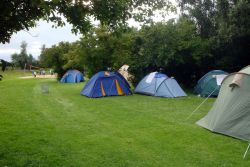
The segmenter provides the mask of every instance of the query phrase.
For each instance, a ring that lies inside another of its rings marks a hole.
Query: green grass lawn
[[[209,99],[188,121],[184,121],[187,117],[204,99],[190,94],[188,97],[182,98],[171,99],[137,95],[91,99],[80,95],[80,92],[85,83],[77,84],[61,84],[54,80],[50,79],[19,79],[18,77],[26,74],[19,72],[8,72],[3,74],[4,78],[0,83],[0,166],[88,166],[112,167],[129,166],[151,167],[172,166],[182,167],[183,166],[197,167],[204,166],[250,166],[250,153],[244,161],[242,157],[248,143],[240,140],[218,134],[213,133],[196,125],[195,122],[204,116],[212,106],[215,99]],[[47,94],[42,92],[41,88],[44,84],[48,85],[50,92]]]

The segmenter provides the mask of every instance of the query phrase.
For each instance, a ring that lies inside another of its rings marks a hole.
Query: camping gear
[[[68,70],[63,76],[60,81],[62,83],[76,83],[83,82],[84,80],[83,74],[79,71],[77,70]]]
[[[217,97],[220,89],[220,84],[222,81],[228,74],[227,72],[220,70],[213,70],[204,75],[197,83],[197,84],[194,89],[194,93],[199,95],[203,97]]]
[[[177,82],[173,77],[169,77],[166,75],[162,73],[158,72],[152,72],[143,78],[136,87],[135,89],[135,93],[143,94],[148,95],[162,97],[172,97],[170,98],[176,97],[187,96],[185,92],[182,89]]]
[[[230,74],[223,80],[219,94],[219,95],[213,106],[206,116],[197,122],[198,125],[215,132],[234,137],[243,140],[250,141],[250,100],[249,102],[250,96],[250,66],[249,66],[238,72]]]
[[[129,65],[125,64],[117,71],[128,81],[130,80],[134,77],[128,72]]]
[[[93,98],[100,97],[111,96],[128,95],[132,94],[129,85],[126,80],[122,75],[112,72],[106,71],[102,71],[100,72],[99,72],[93,76],[91,78],[86,84],[84,88],[82,89],[81,94],[82,95]]]

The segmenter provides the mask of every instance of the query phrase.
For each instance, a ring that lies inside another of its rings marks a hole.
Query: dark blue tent
[[[152,72],[143,78],[139,83],[135,89],[135,93],[143,94],[148,95],[162,97],[169,97],[173,98],[176,97],[187,96],[185,92],[182,89],[177,82],[173,77],[169,77],[166,75],[162,73],[156,72]]]
[[[129,88],[131,88],[128,82],[123,76],[123,75],[118,72],[113,72],[120,77]]]
[[[92,98],[109,96],[128,95],[133,93],[130,90],[129,84],[127,82],[122,76],[117,74],[117,73],[105,71],[100,71],[102,72],[99,72],[93,76],[91,78],[86,84],[84,88],[82,89],[81,94]]]
[[[68,70],[63,76],[60,81],[62,83],[74,83],[83,82],[84,80],[83,74],[79,71],[77,70]]]

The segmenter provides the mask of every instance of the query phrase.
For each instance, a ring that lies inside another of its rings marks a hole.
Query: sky
[[[20,53],[20,46],[22,41],[24,41],[28,44],[27,49],[28,54],[32,54],[34,58],[36,58],[37,59],[40,54],[41,48],[44,43],[46,47],[49,47],[62,41],[74,42],[75,41],[79,39],[80,39],[81,35],[80,34],[76,35],[70,32],[72,27],[70,24],[66,24],[64,27],[52,28],[53,23],[48,23],[45,21],[39,21],[36,27],[32,28],[27,32],[22,30],[12,35],[12,36],[9,43],[3,44],[0,43],[0,59],[3,59],[7,61],[11,61],[11,55],[15,53]],[[171,13],[165,18],[158,16],[157,16],[153,19],[157,22],[158,21],[166,20],[177,17],[177,14],[173,13]],[[135,26],[136,28],[139,24],[132,20],[129,20],[128,22],[130,26]]]
[[[71,42],[78,40],[80,37],[80,35],[76,35],[72,33],[71,32],[71,27],[73,27],[69,24],[66,24],[66,26],[57,28],[52,28],[53,23],[48,23],[45,21],[39,21],[36,27],[35,28],[31,28],[28,32],[24,31],[20,31],[17,33],[12,35],[12,36],[9,43],[4,44],[0,44],[0,59],[5,59],[3,60],[10,61],[11,59],[11,54],[20,52],[20,46],[22,41],[26,41],[28,45],[27,50],[28,54],[32,54],[36,59],[40,54],[40,49],[44,43],[47,47],[49,47],[62,41],[66,41]]]

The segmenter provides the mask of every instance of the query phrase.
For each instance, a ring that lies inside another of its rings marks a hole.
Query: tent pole
[[[250,146],[250,142],[244,154],[243,158],[244,160],[246,156]]]
[[[192,115],[201,107],[203,103],[205,103],[208,99],[215,91],[218,87],[218,85],[209,95],[205,100],[198,105],[196,109],[192,111],[192,112],[186,119],[187,121],[190,117],[191,118]]]

